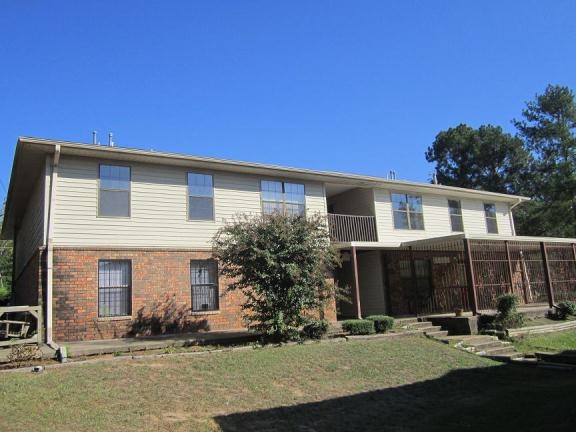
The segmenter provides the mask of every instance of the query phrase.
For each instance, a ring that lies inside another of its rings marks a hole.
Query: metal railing
[[[372,216],[344,215],[340,214],[328,214],[329,233],[332,241],[339,242],[351,242],[356,241],[377,242],[378,240],[376,225],[376,218]]]
[[[39,344],[42,342],[42,335],[41,334],[43,325],[42,320],[42,310],[40,306],[12,306],[10,307],[0,307],[0,347],[13,345],[34,343]]]

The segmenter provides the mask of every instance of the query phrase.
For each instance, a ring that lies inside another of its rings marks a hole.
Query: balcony
[[[376,225],[376,220],[374,216],[363,216],[336,214],[332,214],[328,214],[329,231],[331,240],[335,242],[377,242],[378,240]]]

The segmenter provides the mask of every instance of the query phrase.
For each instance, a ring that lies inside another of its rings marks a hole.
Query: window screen
[[[188,218],[194,220],[214,220],[214,203],[213,180],[212,175],[196,173],[188,173],[188,194],[189,198],[188,203],[189,207],[188,212]]]
[[[124,316],[131,315],[131,262],[126,260],[100,260],[98,264],[98,316],[103,317]]]
[[[100,165],[99,176],[100,180],[99,189],[99,216],[122,217],[130,217],[130,179],[131,175],[129,167],[109,165]]]
[[[219,306],[218,301],[218,275],[217,264],[215,260],[193,260],[191,263],[191,280],[192,302],[192,311],[209,311],[218,310]]]

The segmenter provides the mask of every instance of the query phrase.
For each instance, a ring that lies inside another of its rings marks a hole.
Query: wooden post
[[[357,258],[356,247],[352,246],[351,249],[352,260],[353,272],[354,284],[356,301],[357,305],[357,318],[362,320],[361,307],[360,295],[359,282],[358,271]]]
[[[505,245],[506,255],[509,275],[510,287],[510,293],[514,293],[514,275],[511,258],[510,250],[509,246],[509,242],[510,241],[506,240],[504,241]],[[526,291],[523,285],[525,284],[522,284],[523,288],[523,295],[525,304],[529,303],[528,302],[528,299]]]
[[[467,283],[469,291],[470,304],[473,315],[478,315],[478,302],[475,281],[473,264],[470,246],[470,242],[468,239],[464,239],[465,266],[466,270]]]
[[[550,271],[548,261],[546,246],[544,242],[541,242],[540,245],[543,262],[545,274],[544,273],[545,279],[545,284],[547,291],[549,306],[551,309],[555,304],[554,297],[553,289],[550,276]]]
[[[411,273],[411,282],[413,294],[412,298],[415,299],[415,305],[416,315],[419,316],[419,297],[417,280],[414,254],[412,246],[409,246],[410,269]]]

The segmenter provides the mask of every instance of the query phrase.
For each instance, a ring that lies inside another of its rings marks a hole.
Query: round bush
[[[499,313],[503,316],[507,316],[514,313],[519,303],[519,298],[514,294],[503,294],[498,296],[496,300],[497,304],[497,309]]]
[[[370,320],[354,319],[352,320],[347,320],[342,322],[342,328],[346,331],[353,335],[364,335],[376,333],[375,332],[374,322]]]
[[[366,319],[374,322],[375,331],[378,333],[384,333],[393,328],[394,322],[394,318],[384,315],[373,315],[366,317]]]
[[[574,316],[575,314],[576,316],[576,303],[569,301],[564,301],[559,303],[556,307],[556,313],[559,319],[565,320],[570,315]]]
[[[329,325],[328,321],[324,320],[313,320],[307,324],[303,327],[302,332],[303,337],[310,339],[321,339],[326,333],[328,329]]]

